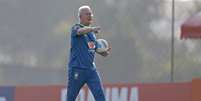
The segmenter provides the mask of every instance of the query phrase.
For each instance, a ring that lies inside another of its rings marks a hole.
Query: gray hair
[[[91,10],[90,6],[86,5],[82,5],[84,6],[79,7],[78,12],[78,18],[80,18],[81,13],[83,9],[87,9]]]

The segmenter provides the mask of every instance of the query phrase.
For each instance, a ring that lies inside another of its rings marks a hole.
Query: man
[[[97,33],[100,31],[100,27],[94,27],[90,26],[92,22],[92,16],[93,16],[91,8],[88,6],[81,6],[78,11],[79,23],[74,25],[71,30],[71,40],[70,57],[68,67],[69,67],[68,72],[68,85],[67,90],[68,88],[67,95],[67,101],[75,101],[77,96],[78,95],[80,90],[83,86],[85,84],[87,84],[93,95],[96,101],[105,101],[105,98],[101,81],[99,76],[96,70],[96,66],[94,62],[94,58],[96,51],[96,38],[95,33]],[[105,52],[101,53],[97,53],[103,56],[107,56],[108,55],[111,48],[110,48]]]

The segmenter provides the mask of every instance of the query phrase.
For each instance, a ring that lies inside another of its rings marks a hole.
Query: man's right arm
[[[77,35],[82,35],[86,34],[90,32],[98,33],[98,32],[100,29],[100,27],[92,27],[84,26],[86,27],[79,28],[77,31]]]

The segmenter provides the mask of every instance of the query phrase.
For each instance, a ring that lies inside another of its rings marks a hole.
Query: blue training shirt
[[[72,27],[71,32],[71,44],[69,60],[69,65],[68,63],[69,68],[73,68],[88,69],[95,69],[96,67],[94,60],[95,56],[96,42],[96,37],[94,33],[92,32],[90,32],[86,34],[81,35],[77,35],[77,33],[78,29],[83,27],[85,26],[80,24],[76,24]]]

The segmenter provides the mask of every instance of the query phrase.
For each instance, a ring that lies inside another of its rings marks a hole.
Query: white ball
[[[97,48],[96,51],[100,53],[102,52],[106,52],[107,51],[109,47],[108,42],[104,39],[98,39],[96,40],[97,44]]]

